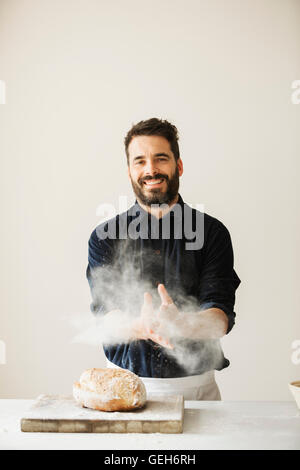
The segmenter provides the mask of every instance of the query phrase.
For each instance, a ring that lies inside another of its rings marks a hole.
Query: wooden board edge
[[[152,433],[175,434],[183,432],[183,420],[148,421],[106,421],[96,422],[88,420],[51,420],[47,419],[43,420],[39,419],[31,419],[23,418],[21,421],[21,432],[41,432],[64,433],[148,433]]]

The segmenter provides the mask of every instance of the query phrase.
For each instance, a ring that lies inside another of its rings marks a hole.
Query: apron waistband
[[[149,391],[154,392],[157,390],[157,392],[171,390],[180,392],[186,389],[205,386],[215,382],[215,375],[214,370],[211,370],[199,375],[188,376],[176,378],[158,378],[140,377]],[[108,368],[112,368],[123,369],[118,366],[106,359]]]

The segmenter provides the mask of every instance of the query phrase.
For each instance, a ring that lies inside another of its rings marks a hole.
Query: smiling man
[[[140,204],[147,210],[147,206],[151,209],[151,205],[165,203],[171,205],[178,201],[179,178],[183,172],[183,166],[181,158],[176,159],[170,148],[170,145],[166,138],[161,136],[145,136],[141,135],[133,137],[127,148],[128,162],[128,174],[131,181],[134,192]]]
[[[113,310],[136,312],[131,322],[124,314],[124,329],[130,330],[130,341],[103,345],[108,367],[119,367],[130,370],[140,376],[149,392],[181,393],[188,399],[217,400],[221,398],[213,372],[227,367],[230,363],[224,356],[219,339],[230,332],[235,322],[235,291],[241,282],[233,267],[233,253],[230,235],[227,229],[220,221],[185,204],[179,192],[179,179],[183,173],[183,163],[180,157],[177,128],[167,121],[152,118],[134,125],[125,138],[128,173],[137,201],[128,211],[97,227],[91,235],[89,242],[89,259],[87,274],[93,300],[91,308],[95,314],[112,315]],[[111,221],[117,226],[116,236],[102,236]],[[195,240],[200,237],[202,241],[200,246],[191,244],[191,233]],[[120,237],[121,227],[125,223],[128,237]],[[106,295],[112,285],[116,286],[113,295]],[[130,236],[132,224],[137,229],[134,236]]]

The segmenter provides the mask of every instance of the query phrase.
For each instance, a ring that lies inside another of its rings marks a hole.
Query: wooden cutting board
[[[183,427],[184,400],[182,395],[163,395],[153,394],[148,397],[147,402],[144,408],[128,412],[106,412],[84,408],[79,405],[72,396],[50,395],[40,395],[35,402],[21,420],[21,430],[25,432],[51,432],[76,433],[182,433]]]

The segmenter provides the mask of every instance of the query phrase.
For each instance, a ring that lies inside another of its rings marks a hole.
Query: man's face
[[[179,178],[183,172],[183,167],[181,159],[176,162],[168,140],[160,136],[136,136],[131,141],[128,147],[129,158],[128,173],[135,194],[140,202],[148,206],[152,204],[161,204],[165,203],[169,204],[174,200],[178,193],[179,185]]]

